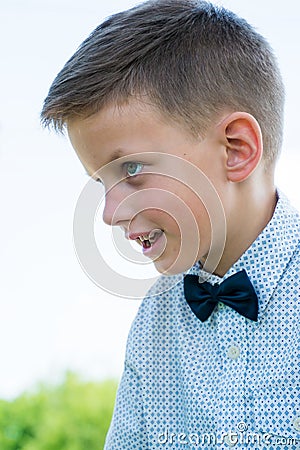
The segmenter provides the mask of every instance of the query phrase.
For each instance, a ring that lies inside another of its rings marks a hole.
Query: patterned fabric
[[[231,447],[242,449],[289,450],[300,449],[299,336],[300,262],[300,217],[280,192],[279,199],[272,219],[253,244],[230,269],[222,279],[212,274],[209,280],[212,284],[218,283],[240,270],[245,269],[257,293],[259,302],[258,323],[245,318],[226,305],[219,303],[207,321],[202,323],[193,313],[185,300],[183,292],[183,275],[176,276],[177,283],[174,287],[174,277],[161,277],[142,303],[129,335],[127,347],[124,373],[119,387],[113,419],[104,450],[193,449],[227,449]],[[188,273],[202,275],[197,263]],[[163,287],[167,292],[155,296]]]

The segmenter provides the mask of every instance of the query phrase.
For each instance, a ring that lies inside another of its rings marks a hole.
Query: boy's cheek
[[[166,245],[165,250],[160,258],[154,263],[159,272],[167,270],[170,274],[177,274],[189,269],[200,259],[204,257],[209,251],[211,240],[211,230],[209,222],[199,225],[195,217],[190,210],[185,208],[182,213],[178,210],[176,216],[160,211],[146,211],[143,216],[146,222],[156,223],[158,227],[164,231],[166,240]]]

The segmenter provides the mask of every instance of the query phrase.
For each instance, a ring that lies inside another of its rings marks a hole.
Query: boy
[[[129,335],[124,371],[117,397],[114,415],[105,448],[109,450],[176,448],[297,448],[300,444],[299,365],[299,252],[300,248],[299,215],[274,185],[274,167],[281,148],[284,98],[284,89],[274,56],[267,42],[245,21],[228,11],[203,1],[175,0],[153,0],[109,18],[90,35],[57,76],[46,99],[42,113],[42,122],[61,130],[66,127],[73,147],[89,174],[104,184],[106,191],[106,202],[103,216],[105,223],[123,228],[126,238],[139,242],[162,276],[144,299]]]

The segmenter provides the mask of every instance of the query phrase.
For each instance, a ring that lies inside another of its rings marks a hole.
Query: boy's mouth
[[[147,249],[151,247],[163,233],[163,231],[159,229],[154,229],[150,233],[144,234],[139,235],[136,240],[141,246],[142,244],[143,249]]]
[[[145,252],[153,247],[154,245],[163,234],[163,230],[159,229],[154,229],[149,232],[135,233],[131,233],[127,235],[128,239],[133,240],[134,240],[140,245],[143,247],[143,252]]]

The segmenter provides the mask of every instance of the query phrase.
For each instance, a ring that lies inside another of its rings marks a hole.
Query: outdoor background
[[[88,178],[74,154],[67,139],[41,129],[39,122],[39,115],[44,98],[54,77],[85,37],[108,15],[136,4],[136,1],[116,0],[53,0],[46,2],[35,0],[2,0],[0,32],[1,51],[0,94],[0,256],[0,399],[13,399],[25,390],[30,389],[39,381],[61,382],[67,369],[77,373],[87,380],[118,379],[121,374],[127,333],[139,305],[138,301],[121,299],[101,291],[83,272],[77,260],[73,246],[72,225],[74,208],[78,197]],[[299,87],[300,65],[299,47],[300,31],[299,23],[300,5],[297,0],[251,0],[225,0],[221,3],[243,16],[268,38],[277,54],[287,91],[285,138],[283,153],[277,171],[277,184],[292,200],[300,209],[299,144]],[[107,227],[99,226],[99,239],[106,243],[110,241],[111,233]],[[113,265],[124,264],[116,254]],[[113,255],[114,249],[107,244],[106,253]],[[132,266],[122,268],[130,274]],[[147,265],[146,271],[153,273]]]

